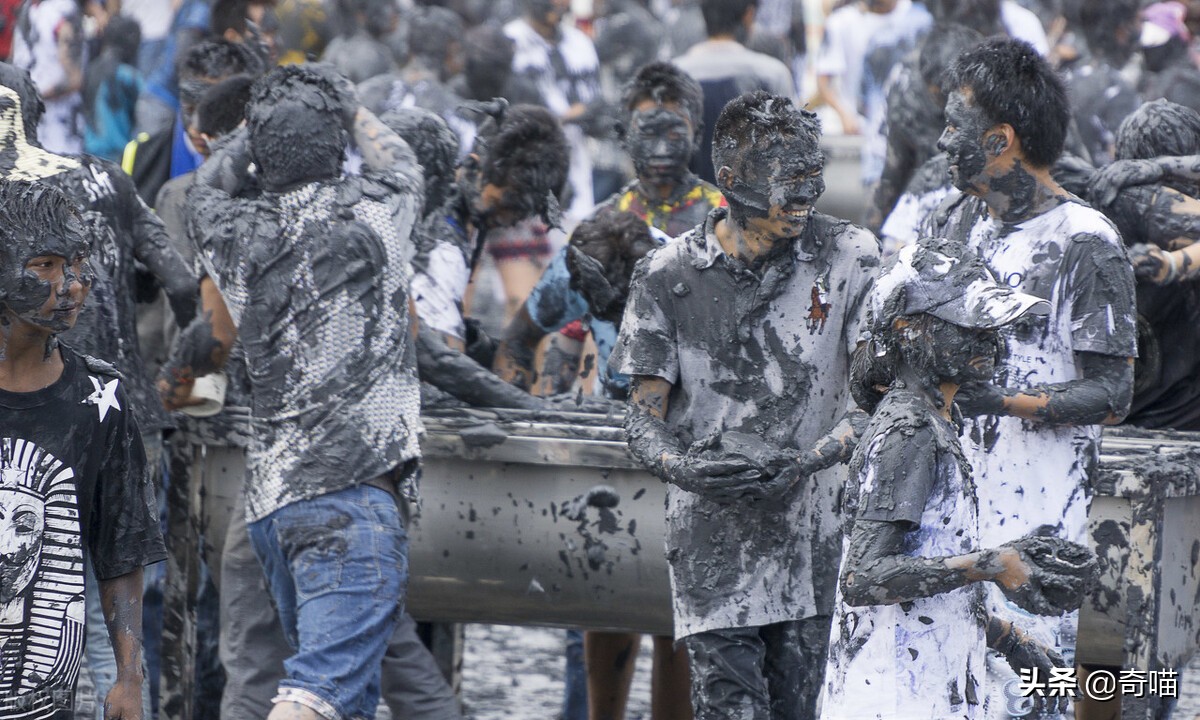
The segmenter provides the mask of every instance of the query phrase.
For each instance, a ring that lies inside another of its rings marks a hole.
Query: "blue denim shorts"
[[[288,505],[247,526],[250,540],[261,563],[288,642],[297,652],[284,663],[286,678],[280,682],[277,700],[302,703],[331,720],[374,718],[380,692],[380,664],[402,608],[407,579],[407,536],[395,499],[381,488],[361,485]]]

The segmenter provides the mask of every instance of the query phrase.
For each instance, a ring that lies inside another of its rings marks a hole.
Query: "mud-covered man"
[[[688,167],[703,135],[703,95],[699,84],[675,65],[656,61],[642,67],[623,90],[622,140],[637,172],[637,178],[598,207],[594,215],[615,210],[635,213],[649,226],[672,238],[683,234],[702,222],[711,210],[727,204],[717,188],[695,176]],[[496,370],[506,379],[525,389],[533,387],[535,379],[534,357],[538,345],[547,334],[557,332],[575,321],[584,320],[597,346],[596,370],[607,395],[624,399],[628,392],[628,377],[615,373],[607,362],[616,338],[616,323],[589,313],[589,306],[581,293],[572,289],[572,277],[567,264],[569,249],[565,248],[555,256],[530,295],[507,328],[496,357]]]
[[[373,716],[378,699],[381,661],[405,595],[407,546],[401,508],[414,499],[420,425],[414,342],[415,324],[408,292],[411,229],[421,208],[422,174],[408,145],[356,101],[352,87],[334,73],[309,66],[278,67],[255,84],[247,111],[247,130],[233,135],[200,169],[190,193],[189,231],[238,328],[248,369],[254,425],[245,495],[249,535],[264,571],[288,641],[294,648],[269,719]],[[182,335],[167,390],[174,398],[186,394],[192,376],[212,370],[224,347],[213,339],[217,314],[206,314]],[[341,168],[350,133],[363,155],[363,175],[343,179]],[[253,160],[263,192],[258,199],[240,199],[235,195]]]
[[[697,718],[808,718],[814,715],[827,643],[841,539],[833,505],[845,471],[829,466],[847,457],[864,414],[853,407],[847,391],[848,362],[858,336],[858,317],[879,262],[878,242],[866,231],[812,210],[824,187],[818,120],[783,97],[758,92],[739,96],[725,107],[715,127],[713,161],[729,209],[714,209],[700,226],[653,254],[637,270],[612,364],[633,377],[627,432],[633,455],[668,483],[667,538],[677,638],[686,644],[691,664],[693,704]]]
[[[871,364],[884,367],[890,389],[878,404],[852,459],[845,504],[849,516],[821,713],[828,720],[886,717],[963,719],[981,717],[987,646],[1000,650],[1014,669],[1032,668],[1043,678],[1065,663],[1059,655],[1040,646],[1009,621],[987,615],[983,583],[993,583],[1023,611],[1052,615],[1078,608],[1096,563],[1087,549],[1060,538],[1028,536],[997,548],[983,549],[979,540],[978,505],[970,468],[961,448],[954,396],[963,382],[990,379],[999,347],[998,329],[1026,314],[1047,314],[1047,301],[1001,286],[974,255],[961,243],[932,239],[904,249],[878,280],[871,296],[869,319]],[[1065,698],[1042,699],[1056,708]]]
[[[0,180],[0,648],[0,716],[38,719],[70,716],[85,638],[85,549],[98,582],[104,616],[116,661],[117,680],[105,699],[104,718],[142,719],[142,566],[164,559],[165,552],[139,430],[121,376],[111,365],[80,355],[58,342],[58,335],[74,326],[94,279],[88,237],[73,202],[54,188],[32,182]]]
[[[1129,411],[1136,339],[1133,274],[1119,235],[1108,219],[1063,189],[1049,174],[1063,149],[1070,113],[1062,82],[1030,46],[1019,41],[993,39],[959,56],[952,69],[945,130],[939,144],[948,157],[951,179],[963,195],[947,202],[931,216],[932,235],[966,241],[1002,283],[1049,301],[1051,308],[1047,316],[1023,319],[1002,330],[1006,345],[992,382],[968,382],[960,388],[955,401],[968,418],[966,452],[979,486],[981,544],[993,548],[1045,525],[1059,537],[1085,542],[1091,471],[1097,465],[1100,424],[1118,422]],[[1027,618],[1026,625],[1035,638],[1073,661],[1078,613],[1060,619]],[[993,613],[1008,619],[1020,612],[997,591],[990,593]],[[995,713],[1011,700],[1020,708],[1021,698],[990,697]],[[993,656],[989,668],[1011,675],[1007,667]],[[989,683],[989,690],[1003,689],[1003,681]]]

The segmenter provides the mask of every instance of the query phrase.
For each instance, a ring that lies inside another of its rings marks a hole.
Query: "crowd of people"
[[[408,528],[419,519],[422,407],[621,412],[631,455],[668,485],[665,518],[675,632],[654,639],[654,719],[1071,717],[1077,698],[1021,694],[1017,677],[1074,667],[1079,609],[1096,568],[1085,533],[1102,425],[1200,431],[1200,77],[1200,7],[1138,0],[855,0],[823,9],[795,0],[556,0],[22,0],[0,10],[0,251],[0,718],[146,718],[169,715],[162,620],[179,598],[163,591],[165,488],[182,483],[202,531],[203,584],[186,602],[198,612],[195,718],[298,720],[373,718],[381,701],[397,719],[459,720],[462,709],[405,607]],[[624,718],[638,634],[568,632],[564,720]],[[838,218],[817,209],[826,187],[825,135],[860,136],[862,216]],[[806,19],[822,18],[822,39],[811,44]],[[489,295],[484,271],[494,268],[500,290]]]

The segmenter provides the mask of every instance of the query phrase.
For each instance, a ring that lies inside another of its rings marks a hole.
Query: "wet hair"
[[[138,52],[142,39],[141,27],[137,21],[125,15],[116,15],[110,19],[104,31],[102,43],[104,48],[112,50],[121,63],[129,65],[137,65]]]
[[[213,138],[219,137],[235,130],[245,118],[254,78],[248,75],[236,75],[218,83],[205,92],[197,106],[197,130]]]
[[[31,237],[81,235],[82,227],[75,204],[63,193],[54,187],[37,182],[0,179],[0,274],[8,274],[14,270],[9,265],[17,260],[13,255],[13,250]]]
[[[1200,114],[1191,108],[1162,99],[1144,104],[1122,122],[1118,131],[1116,141],[1116,158],[1121,159],[1148,159],[1164,156],[1186,156],[1200,154]]]
[[[420,58],[432,68],[440,68],[446,57],[448,48],[454,43],[461,43],[465,29],[462,19],[453,11],[443,7],[424,7],[415,9],[408,19],[408,42],[409,52],[414,56]]]
[[[26,138],[31,143],[37,143],[37,127],[46,108],[28,71],[5,62],[0,62],[0,84],[14,91],[20,99],[22,121]]]
[[[936,24],[954,23],[975,29],[986,36],[1002,32],[1001,17],[1001,0],[927,0],[926,5]]]
[[[946,84],[948,70],[958,56],[966,50],[977,46],[983,42],[984,38],[979,32],[969,27],[955,23],[935,25],[924,40],[919,55],[919,72],[925,87],[937,87],[944,97],[954,89]]]
[[[425,215],[431,214],[441,208],[446,199],[453,184],[458,152],[458,138],[443,119],[431,111],[416,107],[397,109],[384,114],[380,119],[408,143],[424,171],[425,191]]]
[[[761,91],[756,91],[738,96],[729,102],[721,112],[714,127],[712,158],[714,169],[726,166],[736,169],[747,151],[764,149],[781,139],[806,139],[817,145],[821,134],[820,123],[815,113],[798,108],[790,99]]]
[[[712,36],[735,33],[741,28],[743,19],[747,11],[751,8],[756,8],[759,0],[700,0],[699,4],[708,36]]]
[[[1140,0],[1094,0],[1082,4],[1079,11],[1080,17],[1079,27],[1090,51],[1096,56],[1123,65],[1137,45],[1138,37],[1129,37],[1124,48],[1119,46],[1116,37],[1118,30],[1129,25],[1138,18],[1141,6]]]
[[[481,151],[479,164],[484,182],[503,188],[516,195],[532,214],[548,215],[551,211],[549,195],[558,196],[565,186],[569,164],[569,150],[565,136],[556,118],[546,108],[530,105],[517,105],[507,109],[495,130],[489,133],[483,143],[476,146]],[[484,139],[482,128],[480,138]]]
[[[219,38],[223,37],[226,31],[231,29],[242,37],[248,30],[247,19],[249,0],[215,0],[210,11],[210,28],[213,34]]]
[[[500,28],[489,25],[481,25],[470,30],[466,35],[464,44],[465,54],[465,63],[464,76],[471,91],[479,99],[502,96],[512,71],[512,63],[515,52],[513,41]]]
[[[636,105],[647,99],[660,103],[675,103],[687,111],[693,126],[695,136],[700,138],[703,128],[703,92],[699,83],[677,66],[669,62],[655,61],[642,66],[623,88],[621,101],[627,120]]]
[[[257,57],[244,45],[223,40],[201,42],[191,47],[183,57],[178,70],[181,99],[197,103],[206,90],[208,84],[238,74],[258,75],[261,70],[261,64]]]
[[[338,171],[345,152],[347,135],[342,125],[340,95],[333,82],[319,71],[305,65],[284,65],[275,68],[253,84],[246,115],[252,153],[267,183],[272,178],[285,178],[290,181],[319,178]],[[303,152],[288,152],[283,146],[295,143],[287,149],[303,148]]]
[[[1063,152],[1069,120],[1069,104],[1063,83],[1047,63],[1027,42],[1003,38],[993,38],[961,54],[951,67],[946,87],[969,90],[975,106],[981,109],[991,122],[1011,125],[1019,139],[1024,157],[1033,167],[1047,167],[1053,164]]]
[[[604,276],[611,290],[616,292],[620,307],[628,297],[630,282],[636,263],[657,247],[647,224],[634,213],[604,209],[583,221],[573,231],[569,241],[569,246],[596,260],[604,268]],[[583,293],[593,312],[612,314],[613,298],[607,298],[609,307],[595,307],[597,301],[605,302],[590,296],[586,282],[581,282],[581,274],[575,254],[567,253],[567,262],[572,287]]]

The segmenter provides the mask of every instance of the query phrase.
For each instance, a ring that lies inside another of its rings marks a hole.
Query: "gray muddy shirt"
[[[716,208],[704,223],[643,260],[635,273],[619,339],[609,362],[624,374],[661,377],[673,384],[666,421],[685,444],[719,431],[750,432],[782,447],[807,450],[834,427],[851,403],[847,380],[850,354],[857,342],[860,313],[880,262],[878,243],[868,231],[815,212],[801,238],[784,255],[768,262],[760,276],[723,251],[714,233],[714,225],[727,211]],[[831,612],[841,540],[834,506],[845,479],[845,467],[838,466],[811,476],[780,510],[718,504],[674,486],[668,487],[666,541],[672,579],[676,638],[721,628],[754,627]]]
[[[419,174],[367,172],[362,176],[308,184],[281,194],[267,193],[255,200],[238,199],[198,181],[189,192],[189,231],[209,272],[218,285],[239,328],[250,380],[253,427],[246,492],[248,521],[258,520],[288,504],[361,484],[419,457],[419,389],[409,311],[410,235],[423,195]],[[415,500],[415,484],[410,472],[402,491]]]

